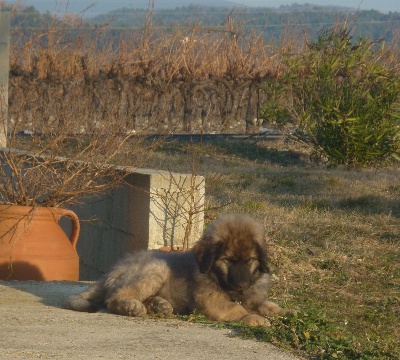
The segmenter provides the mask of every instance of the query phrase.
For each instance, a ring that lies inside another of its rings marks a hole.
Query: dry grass
[[[395,359],[399,355],[400,321],[400,205],[399,167],[395,165],[386,168],[351,171],[339,168],[331,169],[310,162],[307,149],[283,140],[254,143],[249,141],[198,144],[166,143],[157,151],[146,165],[173,171],[189,172],[188,153],[196,152],[202,161],[198,172],[206,177],[206,200],[209,210],[233,199],[222,209],[206,211],[206,219],[211,220],[220,212],[247,212],[264,222],[269,240],[272,269],[278,279],[272,289],[272,297],[283,305],[324,314],[339,333],[361,343],[371,343],[373,338],[383,348],[397,345],[397,350],[391,350]],[[377,358],[376,354],[360,358]]]

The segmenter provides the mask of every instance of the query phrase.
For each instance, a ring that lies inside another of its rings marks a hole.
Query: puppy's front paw
[[[146,306],[148,313],[153,314],[162,314],[166,316],[170,316],[173,312],[173,308],[169,301],[161,297],[157,296],[156,296],[152,298],[151,298],[146,305]]]
[[[133,299],[112,299],[107,303],[107,308],[111,313],[128,316],[137,317],[143,316],[147,314],[146,308],[139,300]]]
[[[257,314],[248,314],[241,319],[241,321],[244,325],[255,326],[263,326],[268,327],[271,325],[269,321],[265,318]]]
[[[273,302],[269,301],[265,301],[258,307],[257,312],[262,315],[270,317],[276,315],[283,315],[285,314],[287,310],[280,307],[280,306]]]

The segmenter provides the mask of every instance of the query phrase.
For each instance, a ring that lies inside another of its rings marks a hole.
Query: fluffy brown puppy
[[[267,292],[269,281],[267,257],[263,226],[249,216],[236,214],[222,215],[212,223],[190,251],[184,252],[171,252],[149,251],[139,252],[128,256],[117,264],[112,270],[86,291],[80,294],[71,296],[66,303],[66,308],[78,311],[95,312],[105,308],[111,313],[130,316],[142,316],[148,313],[177,314],[201,313],[211,320],[220,321],[239,321],[252,326],[262,325],[269,326],[268,320],[264,317],[287,312],[276,304],[267,300]]]

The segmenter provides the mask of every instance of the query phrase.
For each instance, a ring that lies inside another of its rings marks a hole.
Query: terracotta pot
[[[80,225],[77,215],[72,211],[58,208],[46,207],[33,207],[2,204],[0,208],[0,280],[66,280],[77,281],[79,277],[79,259],[76,249],[76,245],[80,230]],[[69,239],[57,222],[64,216],[70,218],[72,222],[72,230]]]

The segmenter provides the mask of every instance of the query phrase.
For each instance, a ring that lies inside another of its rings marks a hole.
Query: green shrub
[[[287,72],[274,84],[265,89],[268,100],[262,109],[262,117],[285,125],[289,120],[295,127],[295,134],[313,145],[315,156],[326,158],[331,165],[346,165],[352,167],[367,166],[385,161],[400,149],[399,123],[400,113],[400,77],[395,68],[397,59],[385,47],[385,43],[362,38],[353,43],[351,33],[348,28],[335,28],[321,31],[316,42],[307,44],[306,50],[300,54],[282,57]]]

